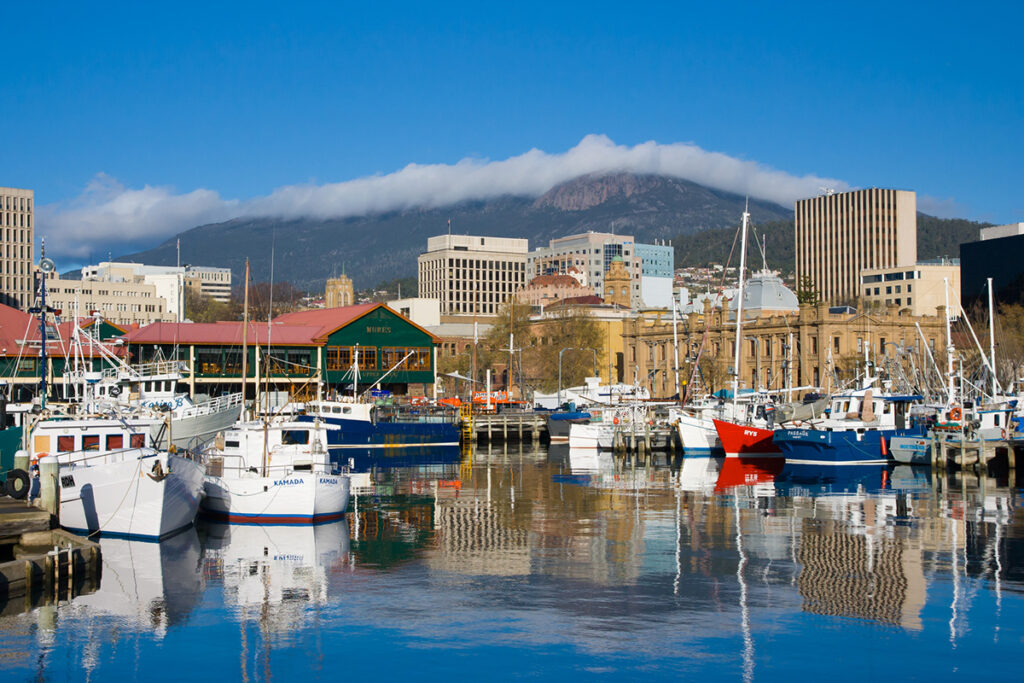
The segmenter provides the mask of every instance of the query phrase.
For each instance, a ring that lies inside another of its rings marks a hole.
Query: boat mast
[[[676,399],[679,400],[681,396],[680,391],[679,361],[678,338],[678,322],[677,301],[673,293],[672,300],[673,328],[674,371],[675,377],[675,391]]]
[[[741,238],[741,247],[737,297],[738,301],[736,327],[736,340],[734,360],[733,385],[733,399],[734,417],[737,408],[740,372],[740,366],[742,339],[743,294],[747,229],[749,219],[748,204],[742,215]]]
[[[950,318],[948,278],[943,278],[944,283],[945,303],[946,308],[945,313],[946,338],[947,346],[947,384],[948,402],[951,407],[953,405],[955,392],[954,381],[954,351],[951,334],[951,322]]]
[[[995,401],[998,389],[998,384],[996,374],[995,343],[994,336],[994,328],[995,320],[994,315],[993,292],[993,279],[987,277],[990,337],[990,368],[992,376],[991,378],[992,400]]]
[[[248,320],[249,291],[248,287],[249,279],[249,261],[247,257],[245,264],[243,307],[242,354],[242,376],[241,383],[242,405],[244,412],[246,400],[247,380],[247,369],[248,349],[247,342],[249,321]]]

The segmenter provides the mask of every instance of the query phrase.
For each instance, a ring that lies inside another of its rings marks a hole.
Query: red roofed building
[[[184,360],[193,371],[188,378],[190,386],[206,393],[238,389],[241,379],[243,339],[248,348],[247,375],[252,387],[258,376],[273,389],[295,395],[315,395],[317,383],[322,382],[323,388],[350,391],[356,364],[360,390],[380,381],[380,387],[402,395],[412,389],[421,394],[434,382],[434,350],[439,341],[434,335],[383,304],[376,303],[336,308],[301,311],[281,315],[269,322],[250,322],[246,331],[242,322],[192,323],[156,323],[128,332],[124,338],[135,362],[146,362],[160,358]]]

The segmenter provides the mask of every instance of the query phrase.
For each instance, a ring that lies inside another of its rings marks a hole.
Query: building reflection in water
[[[729,662],[742,652],[738,672],[751,681],[770,647],[763,642],[781,614],[805,614],[922,632],[940,615],[943,635],[956,645],[969,631],[969,619],[984,606],[985,623],[999,639],[1003,600],[1024,588],[1024,529],[1016,506],[1019,494],[1005,479],[956,474],[942,479],[912,468],[797,471],[769,463],[656,457],[644,460],[558,450],[544,452],[425,453],[403,459],[361,453],[351,509],[344,522],[314,527],[202,526],[160,544],[104,541],[104,573],[99,592],[57,607],[1,620],[0,660],[20,663],[18,652],[41,650],[40,671],[47,671],[48,653],[71,641],[88,669],[110,655],[118,638],[160,638],[188,622],[190,613],[223,603],[237,629],[242,679],[269,679],[271,648],[299,644],[325,620],[342,618],[424,634],[440,647],[451,645],[436,637],[438,624],[471,624],[499,613],[543,644],[569,642],[591,652],[657,652],[667,632],[675,649],[700,651],[710,641],[734,643]],[[433,590],[416,611],[402,606]],[[460,629],[461,642],[489,637]]]

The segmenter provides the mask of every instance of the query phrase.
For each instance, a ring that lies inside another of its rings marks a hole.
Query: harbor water
[[[195,681],[440,680],[700,679],[717,681],[1017,679],[1024,636],[1024,517],[1015,473],[932,475],[926,468],[874,467],[787,470],[772,463],[671,458],[634,459],[556,448],[525,452],[511,449],[467,454],[451,449],[405,453],[354,453],[353,502],[344,521],[312,527],[272,527],[202,523],[161,543],[102,539],[102,576],[96,591],[23,612],[7,604],[0,619],[0,680],[190,680]]]

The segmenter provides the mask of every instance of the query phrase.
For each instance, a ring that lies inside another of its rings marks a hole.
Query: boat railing
[[[189,369],[185,361],[158,361],[129,366],[108,368],[103,371],[102,375],[104,379],[116,379],[124,377],[126,373],[132,378],[139,379],[155,376],[176,375],[189,374]]]
[[[232,407],[242,405],[242,394],[239,392],[234,393],[212,398],[207,401],[191,406],[183,410],[181,416],[187,417],[217,413]]]
[[[111,456],[120,456],[120,461],[124,461],[129,453],[138,453],[142,456],[138,459],[159,455],[158,451],[149,447],[130,447],[121,449],[109,450],[91,450],[65,451],[52,454],[46,457],[57,457],[59,465],[86,465],[91,461],[102,459],[116,462],[119,460],[110,460]]]

